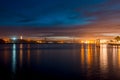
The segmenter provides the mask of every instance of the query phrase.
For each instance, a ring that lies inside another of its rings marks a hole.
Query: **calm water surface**
[[[26,79],[39,80],[50,79],[54,79],[59,80],[57,79],[64,80],[62,79],[83,80],[120,80],[120,48],[116,46],[99,45],[101,46],[99,47],[94,46],[96,45],[90,44],[79,44],[79,46],[74,45],[68,48],[67,44],[52,44],[50,47],[50,44],[44,45],[48,47],[44,48],[40,47],[40,44],[0,44],[0,80],[6,79],[9,80],[22,80]],[[57,47],[54,46],[59,46],[59,48]]]

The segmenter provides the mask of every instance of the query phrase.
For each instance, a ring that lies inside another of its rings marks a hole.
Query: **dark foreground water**
[[[36,80],[43,80],[47,79],[48,80],[53,79],[58,80],[58,79],[62,80],[64,79],[69,80],[67,79],[78,80],[120,80],[120,48],[115,46],[100,45],[102,46],[98,47],[94,46],[96,45],[90,44],[83,44],[85,45],[79,44],[80,45],[72,44],[41,44],[43,45],[37,44],[0,44],[0,80],[6,80],[4,79],[11,80],[29,80],[27,79]]]

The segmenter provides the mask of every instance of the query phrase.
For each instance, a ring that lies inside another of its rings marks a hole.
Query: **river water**
[[[101,45],[99,46],[101,47],[97,47],[93,44],[80,44],[76,45],[72,44],[41,44],[43,45],[39,44],[0,44],[0,80],[6,80],[4,79],[11,80],[29,80],[27,79],[36,80],[52,79],[59,80],[57,79],[64,80],[62,79],[82,80],[120,80],[120,47],[118,46],[109,46],[105,44]]]

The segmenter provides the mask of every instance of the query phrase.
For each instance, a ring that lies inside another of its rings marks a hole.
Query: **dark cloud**
[[[20,22],[25,23],[34,21],[34,19],[23,19],[16,22]]]

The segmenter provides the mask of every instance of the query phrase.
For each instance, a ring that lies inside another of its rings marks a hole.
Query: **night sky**
[[[23,35],[27,37],[31,37],[50,36],[63,36],[72,37],[91,38],[107,38],[119,35],[120,29],[120,0],[0,0],[0,36],[16,36]]]

